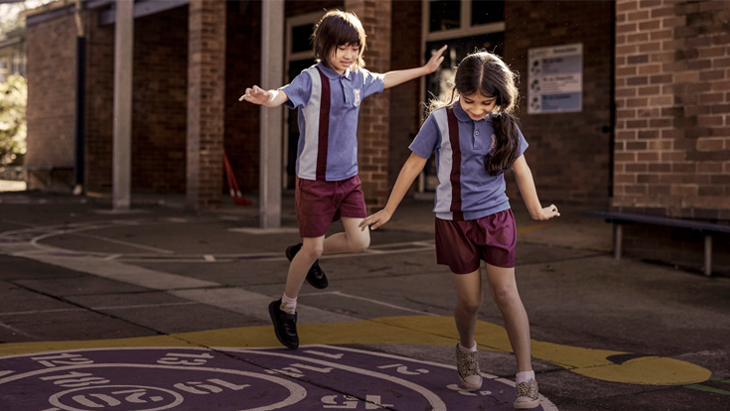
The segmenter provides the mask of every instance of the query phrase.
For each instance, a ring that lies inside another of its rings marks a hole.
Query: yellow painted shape
[[[607,357],[628,353],[624,352],[577,347],[533,340],[531,342],[532,356],[565,368],[572,372],[589,377],[606,381],[650,385],[683,385],[707,381],[712,373],[705,368],[687,362],[664,357],[641,357],[618,364],[611,362]],[[457,336],[453,317],[406,317],[391,317],[374,320],[398,327],[420,330],[422,332],[447,336]],[[512,349],[506,330],[500,326],[478,320],[475,333],[475,339],[481,349],[512,353]]]
[[[685,385],[707,381],[711,375],[709,370],[687,362],[663,357],[639,357],[617,365],[606,358],[626,352],[584,348],[532,340],[532,357],[552,363],[583,376],[606,381],[650,385]],[[403,316],[379,318],[349,322],[324,324],[300,324],[298,328],[302,345],[313,344],[410,344],[452,346],[456,344],[457,334],[453,317],[437,316]],[[74,349],[129,347],[280,347],[271,326],[224,329],[159,336],[113,340],[46,342],[0,344],[0,357],[4,356]],[[480,349],[511,353],[512,349],[505,328],[495,324],[479,321],[476,328],[475,338],[479,345]]]
[[[99,340],[69,341],[57,341],[13,343],[0,344],[0,358],[7,356],[38,353],[43,352],[83,349],[108,348],[145,347],[194,347],[194,345],[173,336],[157,336],[121,339]]]

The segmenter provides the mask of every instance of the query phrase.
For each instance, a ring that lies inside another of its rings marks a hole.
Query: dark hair
[[[495,149],[487,157],[485,167],[490,175],[497,175],[509,170],[516,159],[519,143],[518,120],[515,116],[519,96],[519,92],[517,88],[518,74],[513,72],[497,55],[483,51],[470,54],[463,59],[456,70],[452,85],[446,95],[450,94],[450,100],[446,101],[440,97],[430,101],[428,108],[428,113],[445,106],[452,107],[459,95],[471,95],[478,93],[485,97],[496,97],[496,105],[491,114],[495,131]]]
[[[316,61],[323,61],[330,66],[329,58],[336,47],[343,45],[358,45],[360,49],[357,60],[353,65],[354,71],[365,66],[362,56],[366,48],[366,35],[362,24],[358,18],[354,13],[333,10],[326,13],[315,27],[312,36],[312,41],[314,48],[314,53]]]

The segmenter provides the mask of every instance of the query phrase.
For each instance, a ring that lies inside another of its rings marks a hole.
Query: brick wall
[[[360,110],[358,129],[358,152],[359,174],[361,180],[366,202],[369,208],[379,208],[385,205],[389,193],[388,178],[389,134],[390,92],[386,90],[381,94],[372,96],[363,101]],[[360,19],[367,34],[368,47],[364,56],[367,67],[370,71],[383,73],[391,69],[391,1],[363,0],[345,0],[345,10],[355,13]]]
[[[396,91],[391,93],[390,100],[390,115],[389,128],[390,132],[388,168],[388,188],[393,186],[402,166],[411,153],[408,147],[420,128],[422,108],[419,104],[423,101],[420,78],[397,86]],[[391,70],[409,69],[422,65],[423,61],[421,54],[421,24],[422,12],[421,1],[404,1],[392,1],[392,20],[391,27],[398,27],[398,39],[391,43]]]
[[[727,21],[730,17],[730,3],[722,1],[651,1],[619,0],[616,7],[617,30],[616,35],[616,91],[617,123],[615,153],[615,177],[613,206],[618,209],[631,210],[675,217],[730,220],[730,112],[730,34],[727,29]]]
[[[216,207],[221,201],[223,189],[223,162],[222,158],[225,128],[226,30],[227,3],[214,0],[191,0],[189,4],[189,28],[188,33],[189,61],[187,67],[187,148],[186,186],[187,207],[197,210]]]
[[[505,5],[505,62],[522,76],[520,95],[527,97],[528,61],[528,49],[575,43],[583,43],[583,110],[577,113],[527,114],[526,97],[521,100],[519,115],[522,122],[522,131],[530,145],[525,155],[532,170],[541,200],[559,202],[598,202],[607,205],[610,191],[611,133],[603,130],[603,126],[612,127],[612,86],[614,11],[613,1],[511,1]],[[508,193],[513,199],[518,197],[516,183],[508,181]]]
[[[70,191],[70,172],[54,173],[60,182],[52,182],[50,173],[42,171],[57,167],[74,168],[76,72],[76,27],[72,16],[66,16],[27,27],[28,95],[27,120],[28,124],[27,151],[24,162],[27,170],[39,170],[29,172],[27,178],[28,189],[46,189]]]
[[[187,87],[187,39],[188,7],[184,6],[141,18],[135,19],[133,86],[132,147],[132,190],[136,192],[185,193],[185,163]],[[113,99],[114,85],[114,25],[98,26],[97,12],[89,12],[86,19],[87,28],[86,115],[86,153],[87,159],[85,179],[87,192],[110,192],[112,184]]]
[[[86,46],[87,51],[86,68],[86,104],[85,127],[86,162],[85,169],[85,187],[87,192],[98,193],[110,193],[112,188],[112,162],[113,116],[114,70],[114,25],[98,26],[98,13],[93,11],[86,14],[85,23],[87,29]]]
[[[727,222],[730,218],[730,107],[730,35],[726,23],[730,17],[730,1],[651,1],[619,0],[616,6],[616,93],[617,119],[613,208],[622,211],[672,217]],[[625,233],[625,254],[640,258],[667,262],[685,267],[701,268],[703,237],[690,231],[640,225],[626,227]],[[725,235],[714,238],[713,268],[715,272],[730,275],[730,236]]]
[[[242,95],[247,87],[251,87],[255,84],[260,85],[261,77],[261,2],[229,2],[227,13],[226,64],[225,111],[225,149],[242,192],[247,193],[258,191],[260,158],[259,157],[260,107],[246,102],[239,102],[238,98]]]
[[[136,192],[185,193],[186,147],[187,71],[188,61],[188,7],[184,6],[136,19],[135,24],[133,83],[132,160],[132,189]]]

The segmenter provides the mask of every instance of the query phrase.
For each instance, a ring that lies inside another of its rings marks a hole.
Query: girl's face
[[[346,44],[338,46],[332,50],[328,60],[328,63],[330,67],[340,74],[342,74],[354,63],[358,60],[360,49],[359,45]]]
[[[477,121],[482,119],[493,111],[496,107],[497,97],[486,97],[478,92],[470,95],[461,95],[459,99],[462,108],[473,120]]]

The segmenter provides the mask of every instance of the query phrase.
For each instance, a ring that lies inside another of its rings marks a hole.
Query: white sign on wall
[[[528,56],[528,114],[535,114],[565,112],[582,112],[582,71],[583,49],[582,43],[573,44],[529,49]]]

